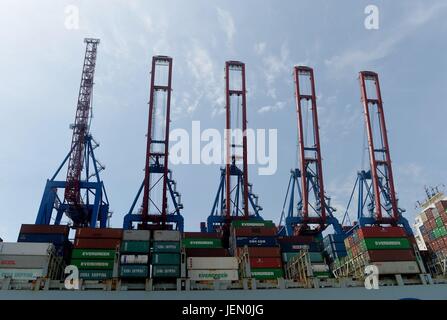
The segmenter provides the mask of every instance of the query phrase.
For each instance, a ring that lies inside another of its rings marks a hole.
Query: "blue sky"
[[[413,222],[415,201],[424,198],[423,186],[444,183],[446,175],[446,147],[444,91],[447,86],[446,59],[447,4],[443,1],[253,1],[29,1],[1,0],[0,5],[1,72],[0,161],[0,238],[15,241],[21,223],[34,223],[46,179],[51,176],[68,151],[71,135],[69,125],[73,121],[84,49],[83,37],[100,37],[94,96],[94,117],[91,132],[101,144],[95,155],[107,166],[102,176],[107,188],[113,213],[112,225],[120,227],[143,178],[150,59],[155,54],[165,54],[174,57],[172,128],[190,129],[192,120],[200,120],[202,128],[223,128],[223,70],[226,59],[246,62],[247,74],[249,127],[278,129],[278,170],[274,176],[257,176],[256,165],[250,166],[250,179],[263,207],[263,218],[278,221],[291,168],[296,165],[296,122],[293,98],[292,67],[296,64],[305,64],[314,68],[318,98],[326,190],[341,216],[349,197],[358,170],[362,165],[363,143],[363,122],[357,74],[361,70],[374,70],[380,75],[398,196],[409,220]],[[200,221],[205,221],[210,211],[219,180],[219,166],[171,165],[185,208],[183,212],[188,230],[198,230]],[[366,30],[364,8],[371,3],[380,9],[379,30]],[[66,5],[76,5],[79,9],[79,30],[69,30],[64,26]]]

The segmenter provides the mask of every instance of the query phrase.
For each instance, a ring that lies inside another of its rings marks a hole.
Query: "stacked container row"
[[[169,230],[155,230],[153,233],[153,252],[151,262],[152,260],[152,277],[158,279],[162,279],[179,278],[181,274],[180,269],[181,261],[180,246],[181,234],[179,231]]]
[[[149,230],[124,230],[122,241],[120,248],[120,261],[119,274],[121,278],[130,279],[147,278],[149,274],[150,242],[150,237],[151,235]]]

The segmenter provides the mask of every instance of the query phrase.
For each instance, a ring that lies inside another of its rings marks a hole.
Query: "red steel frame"
[[[150,88],[149,113],[147,140],[147,149],[145,169],[144,188],[142,211],[142,218],[143,224],[147,224],[148,221],[153,220],[159,221],[161,217],[162,226],[166,225],[167,205],[167,189],[168,167],[169,132],[170,118],[170,108],[172,76],[172,58],[165,56],[154,56],[152,60],[152,66]],[[161,183],[163,184],[162,197],[162,205],[160,218],[155,215],[150,215],[148,210],[149,206],[149,201],[151,188],[150,184],[151,178],[151,165],[156,164],[160,164],[163,163],[162,172],[163,175]],[[158,124],[154,120],[154,97],[157,91],[161,91],[166,93],[166,101],[165,136],[164,140],[156,140],[152,138],[153,128]],[[165,65],[168,64],[168,74],[167,85],[158,85],[155,80],[156,74],[156,68],[161,65]],[[155,144],[164,144],[164,152],[152,152],[151,146]]]
[[[248,173],[247,150],[247,140],[246,131],[247,127],[246,104],[246,91],[245,64],[238,61],[227,61],[225,65],[226,95],[226,217],[229,221],[231,218],[231,165],[236,163],[236,156],[233,152],[233,150],[236,146],[231,143],[231,96],[242,96],[242,102],[241,106],[242,110],[242,127],[243,135],[242,139],[243,165],[243,201],[244,209],[243,207],[244,218],[248,219],[249,215],[248,204]],[[230,78],[230,74],[232,70],[240,72],[241,76],[241,90],[235,90],[231,88]]]
[[[322,169],[322,161],[321,157],[318,118],[314,77],[313,69],[305,66],[295,66],[294,70],[295,92],[299,140],[299,150],[301,177],[302,209],[303,223],[317,223],[323,225],[326,223],[326,211],[325,198]],[[313,165],[315,170],[318,188],[318,195],[320,203],[320,217],[309,217],[309,192],[308,167],[311,167]],[[311,101],[312,123],[313,129],[314,145],[306,146],[303,129],[302,108],[302,100]],[[300,75],[308,76],[311,90],[310,95],[301,93]],[[313,151],[313,157],[306,157],[306,151]]]
[[[399,215],[393,177],[387,132],[384,113],[378,74],[370,71],[362,71],[359,76],[361,91],[361,97],[364,109],[365,122],[366,124],[369,149],[370,161],[374,195],[376,220],[382,223],[394,223],[398,221]],[[389,201],[391,205],[392,213],[391,222],[389,218],[384,218],[382,213],[381,192],[381,187],[380,180],[384,180],[387,185]],[[381,143],[381,147],[376,150],[371,121],[371,111],[375,106],[378,114],[381,139],[378,143]],[[372,81],[375,87],[376,98],[371,100],[368,96],[366,85],[367,81]],[[382,153],[384,159],[376,159],[376,152]],[[383,171],[378,169],[383,166]]]

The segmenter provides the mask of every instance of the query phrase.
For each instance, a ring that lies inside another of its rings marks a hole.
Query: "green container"
[[[148,277],[148,266],[142,265],[124,265],[120,267],[120,277],[127,278],[144,278]]]
[[[445,225],[444,224],[441,217],[439,217],[435,219],[435,222],[437,227],[441,227]]]
[[[72,252],[72,259],[101,259],[110,260],[115,258],[115,250],[110,250],[90,249],[74,249]]]
[[[309,252],[310,261],[313,263],[317,263],[324,262],[324,259],[322,253],[318,252]]]
[[[70,264],[77,266],[79,270],[80,269],[93,270],[98,270],[113,269],[114,264],[114,260],[90,260],[72,259]]]
[[[313,276],[317,278],[329,278],[331,276],[330,272],[313,272]]]
[[[409,240],[405,238],[367,238],[360,242],[360,244],[361,248],[365,251],[366,250],[376,250],[397,249],[410,249],[411,247]]]
[[[234,221],[232,221],[231,226],[235,228],[246,227],[266,227],[268,228],[275,227],[275,223],[274,225],[273,221],[268,220],[264,221],[262,221],[236,220]]]
[[[447,227],[445,226],[444,226],[440,228],[440,236],[442,237],[447,236]]]
[[[252,268],[251,271],[251,275],[253,278],[261,280],[274,279],[282,278],[283,276],[283,270],[278,268],[279,269],[263,268]]]
[[[180,263],[180,256],[179,254],[167,253],[154,253],[152,256],[152,264],[155,265],[179,265]]]
[[[159,241],[155,241],[153,244],[153,252],[156,253],[179,253],[180,251],[180,242],[169,242]]]
[[[287,263],[287,262],[291,261],[294,257],[300,254],[299,252],[283,252],[282,255],[283,261]]]
[[[148,241],[123,241],[121,245],[121,252],[124,253],[149,253],[150,249],[150,242]]]
[[[111,279],[113,276],[113,271],[111,270],[80,270],[79,274],[79,278],[86,280],[98,280]]]
[[[433,230],[433,235],[435,239],[439,238],[440,237],[440,233],[438,228],[437,228]]]
[[[176,278],[180,277],[180,267],[177,265],[154,265],[152,268],[152,277],[155,278]]]
[[[222,243],[221,239],[215,239],[211,238],[209,239],[193,238],[189,238],[187,239],[183,239],[182,242],[184,248],[222,248]]]

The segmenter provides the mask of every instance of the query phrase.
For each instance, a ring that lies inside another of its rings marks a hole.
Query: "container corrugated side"
[[[229,253],[227,249],[223,248],[212,248],[208,249],[204,248],[186,248],[185,251],[187,257],[228,257]]]
[[[151,237],[151,235],[150,230],[124,230],[123,233],[123,240],[138,241],[149,241]]]
[[[213,239],[211,238],[205,239],[187,238],[189,239],[184,239],[182,240],[182,244],[184,248],[220,248],[222,247],[222,243],[221,239]]]
[[[248,247],[248,253],[250,257],[276,257],[280,256],[281,253],[280,248],[276,247]],[[237,248],[237,255],[239,256],[244,252],[244,248]]]
[[[30,234],[20,233],[17,242],[45,243],[62,244],[66,242],[68,240],[67,235],[61,234],[40,234],[34,233]]]
[[[254,247],[273,247],[277,245],[277,242],[275,237],[236,237],[236,246],[239,247],[247,246]]]
[[[187,260],[187,269],[203,269],[207,270],[214,269],[223,269],[225,270],[238,269],[238,259],[233,257],[188,257]]]
[[[234,220],[233,222],[232,220],[231,226],[236,228],[243,227],[275,227],[275,224],[271,221],[256,221],[238,220]]]
[[[401,261],[397,262],[376,262],[373,264],[377,266],[379,270],[379,274],[416,274],[420,272],[417,261],[410,261],[406,262],[404,261]]]
[[[188,278],[195,281],[205,281],[220,280],[235,281],[239,280],[238,270],[188,270]]]
[[[148,241],[123,241],[121,245],[121,252],[124,253],[149,253],[150,249],[150,242]]]
[[[179,253],[180,251],[180,242],[174,241],[154,241],[153,244],[153,252],[158,253]]]
[[[123,235],[123,231],[122,229],[114,228],[77,228],[75,238],[78,239],[122,239]]]
[[[362,240],[359,244],[362,250],[376,250],[397,249],[409,249],[411,248],[409,240],[405,238],[367,238]]]
[[[114,260],[89,260],[71,259],[71,264],[76,266],[80,269],[113,269],[114,264]]]
[[[113,277],[113,271],[111,270],[79,270],[79,278],[86,280],[100,280],[109,279]]]
[[[54,245],[51,243],[18,243],[0,242],[0,254],[9,255],[45,255],[51,252],[54,252]]]
[[[25,233],[32,234],[30,233],[47,234],[64,234],[68,236],[70,228],[66,225],[46,225],[26,224],[22,224],[20,229],[20,233]]]
[[[121,241],[121,239],[85,239],[81,238],[83,239],[75,239],[74,243],[74,247],[76,248],[91,249],[115,249],[120,245]]]
[[[266,257],[264,258],[256,257],[254,258],[250,258],[250,264],[251,268],[281,268],[282,266],[281,258]]]
[[[46,274],[46,270],[44,269],[0,269],[0,279],[5,278],[11,278],[17,280],[34,280],[40,277],[44,277]]]
[[[39,269],[47,267],[50,262],[50,256],[48,255],[37,256],[35,255],[30,256],[22,255],[0,255],[0,268],[4,268],[27,269]]]
[[[74,249],[72,252],[72,258],[75,259],[110,259],[114,259],[116,251],[114,250],[91,249],[90,249]]]
[[[176,265],[180,264],[180,256],[179,254],[171,253],[154,253],[152,256],[152,264],[157,265]]]
[[[148,259],[148,255],[121,255],[120,260],[121,264],[147,264],[149,260]]]
[[[148,266],[140,265],[126,265],[120,267],[120,277],[136,277],[140,278],[143,277],[143,278],[148,276]]]
[[[180,275],[180,266],[176,265],[156,265],[152,266],[152,276],[155,278],[178,278]]]
[[[258,269],[252,268],[251,271],[251,275],[253,278],[261,280],[266,279],[275,279],[282,278],[283,276],[283,270],[278,268],[279,269]]]
[[[156,241],[180,241],[181,239],[181,234],[179,231],[169,230],[155,230],[153,233],[153,240]]]

